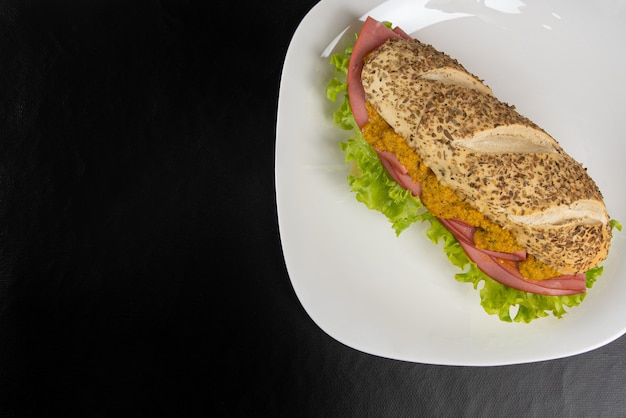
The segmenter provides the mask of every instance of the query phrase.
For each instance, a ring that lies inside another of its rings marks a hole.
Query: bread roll
[[[562,274],[578,274],[598,265],[606,258],[610,246],[611,227],[601,192],[584,167],[565,152],[555,139],[509,105],[496,99],[489,88],[454,59],[415,39],[390,39],[366,57],[361,75],[366,98],[377,111],[405,140],[444,185],[452,189],[463,199],[493,222],[510,231],[527,252]]]

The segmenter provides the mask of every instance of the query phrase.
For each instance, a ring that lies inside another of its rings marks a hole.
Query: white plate
[[[626,136],[623,129],[623,102],[626,97],[626,50],[622,45],[626,35],[626,2],[609,0],[586,2],[528,0],[494,1],[406,1],[322,0],[307,14],[293,35],[284,63],[278,107],[276,150],[276,190],[280,232],[286,265],[296,294],[313,321],[333,338],[357,350],[388,358],[431,364],[484,366],[522,363],[554,359],[586,352],[615,340],[626,332],[626,264],[622,258],[626,242],[626,232],[616,233],[604,273],[581,305],[572,309],[562,319],[542,318],[527,324],[505,323],[483,311],[478,294],[469,284],[456,282],[453,275],[459,271],[449,263],[440,247],[433,244],[423,235],[426,225],[416,224],[397,237],[385,217],[357,202],[346,181],[348,169],[338,143],[350,136],[333,125],[332,112],[336,105],[325,99],[324,88],[334,73],[327,60],[333,49],[342,51],[346,36],[351,36],[367,15],[388,21],[458,59],[464,66],[485,80],[499,98],[511,104],[554,136],[575,159],[582,161],[603,192],[610,215],[626,225],[626,202],[622,180],[626,178]]]

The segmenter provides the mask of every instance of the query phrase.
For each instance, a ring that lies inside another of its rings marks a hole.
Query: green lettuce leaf
[[[454,276],[458,282],[469,283],[479,291],[481,307],[489,314],[498,316],[502,321],[528,323],[536,319],[551,315],[560,318],[567,313],[567,309],[578,305],[584,300],[586,293],[568,296],[549,296],[525,292],[505,286],[486,275],[469,259],[456,239],[437,219],[424,208],[419,199],[394,181],[383,166],[375,151],[363,138],[353,117],[348,98],[346,76],[352,45],[342,53],[334,54],[329,61],[335,68],[336,76],[327,84],[326,93],[328,99],[335,102],[343,96],[343,100],[333,116],[334,124],[345,130],[351,130],[353,134],[351,138],[339,144],[345,155],[345,160],[353,165],[354,169],[347,179],[358,201],[364,203],[369,209],[379,211],[385,215],[398,235],[412,224],[419,221],[429,223],[424,233],[435,244],[441,244],[448,259],[462,271]],[[586,286],[590,289],[603,271],[603,267],[599,266],[586,272]],[[621,231],[621,223],[611,220],[612,227]]]

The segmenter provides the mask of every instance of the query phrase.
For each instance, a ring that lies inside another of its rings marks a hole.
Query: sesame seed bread
[[[394,39],[386,42],[367,56],[361,76],[366,98],[378,112],[406,141],[443,184],[454,190],[461,197],[491,220],[509,231],[529,253],[563,274],[577,274],[596,266],[606,258],[610,244],[611,228],[601,193],[583,166],[566,153],[552,137],[509,105],[496,99],[489,88],[452,58],[415,39]]]

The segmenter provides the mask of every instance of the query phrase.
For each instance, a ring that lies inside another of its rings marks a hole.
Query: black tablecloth
[[[345,346],[322,332],[304,311],[293,290],[282,258],[274,190],[274,151],[277,102],[282,65],[292,34],[315,0],[256,2],[138,0],[40,1],[1,0],[0,5],[0,351],[1,417],[223,416],[618,416],[626,414],[626,339],[620,339],[591,352],[560,360],[501,367],[451,367],[410,363],[376,357]]]

